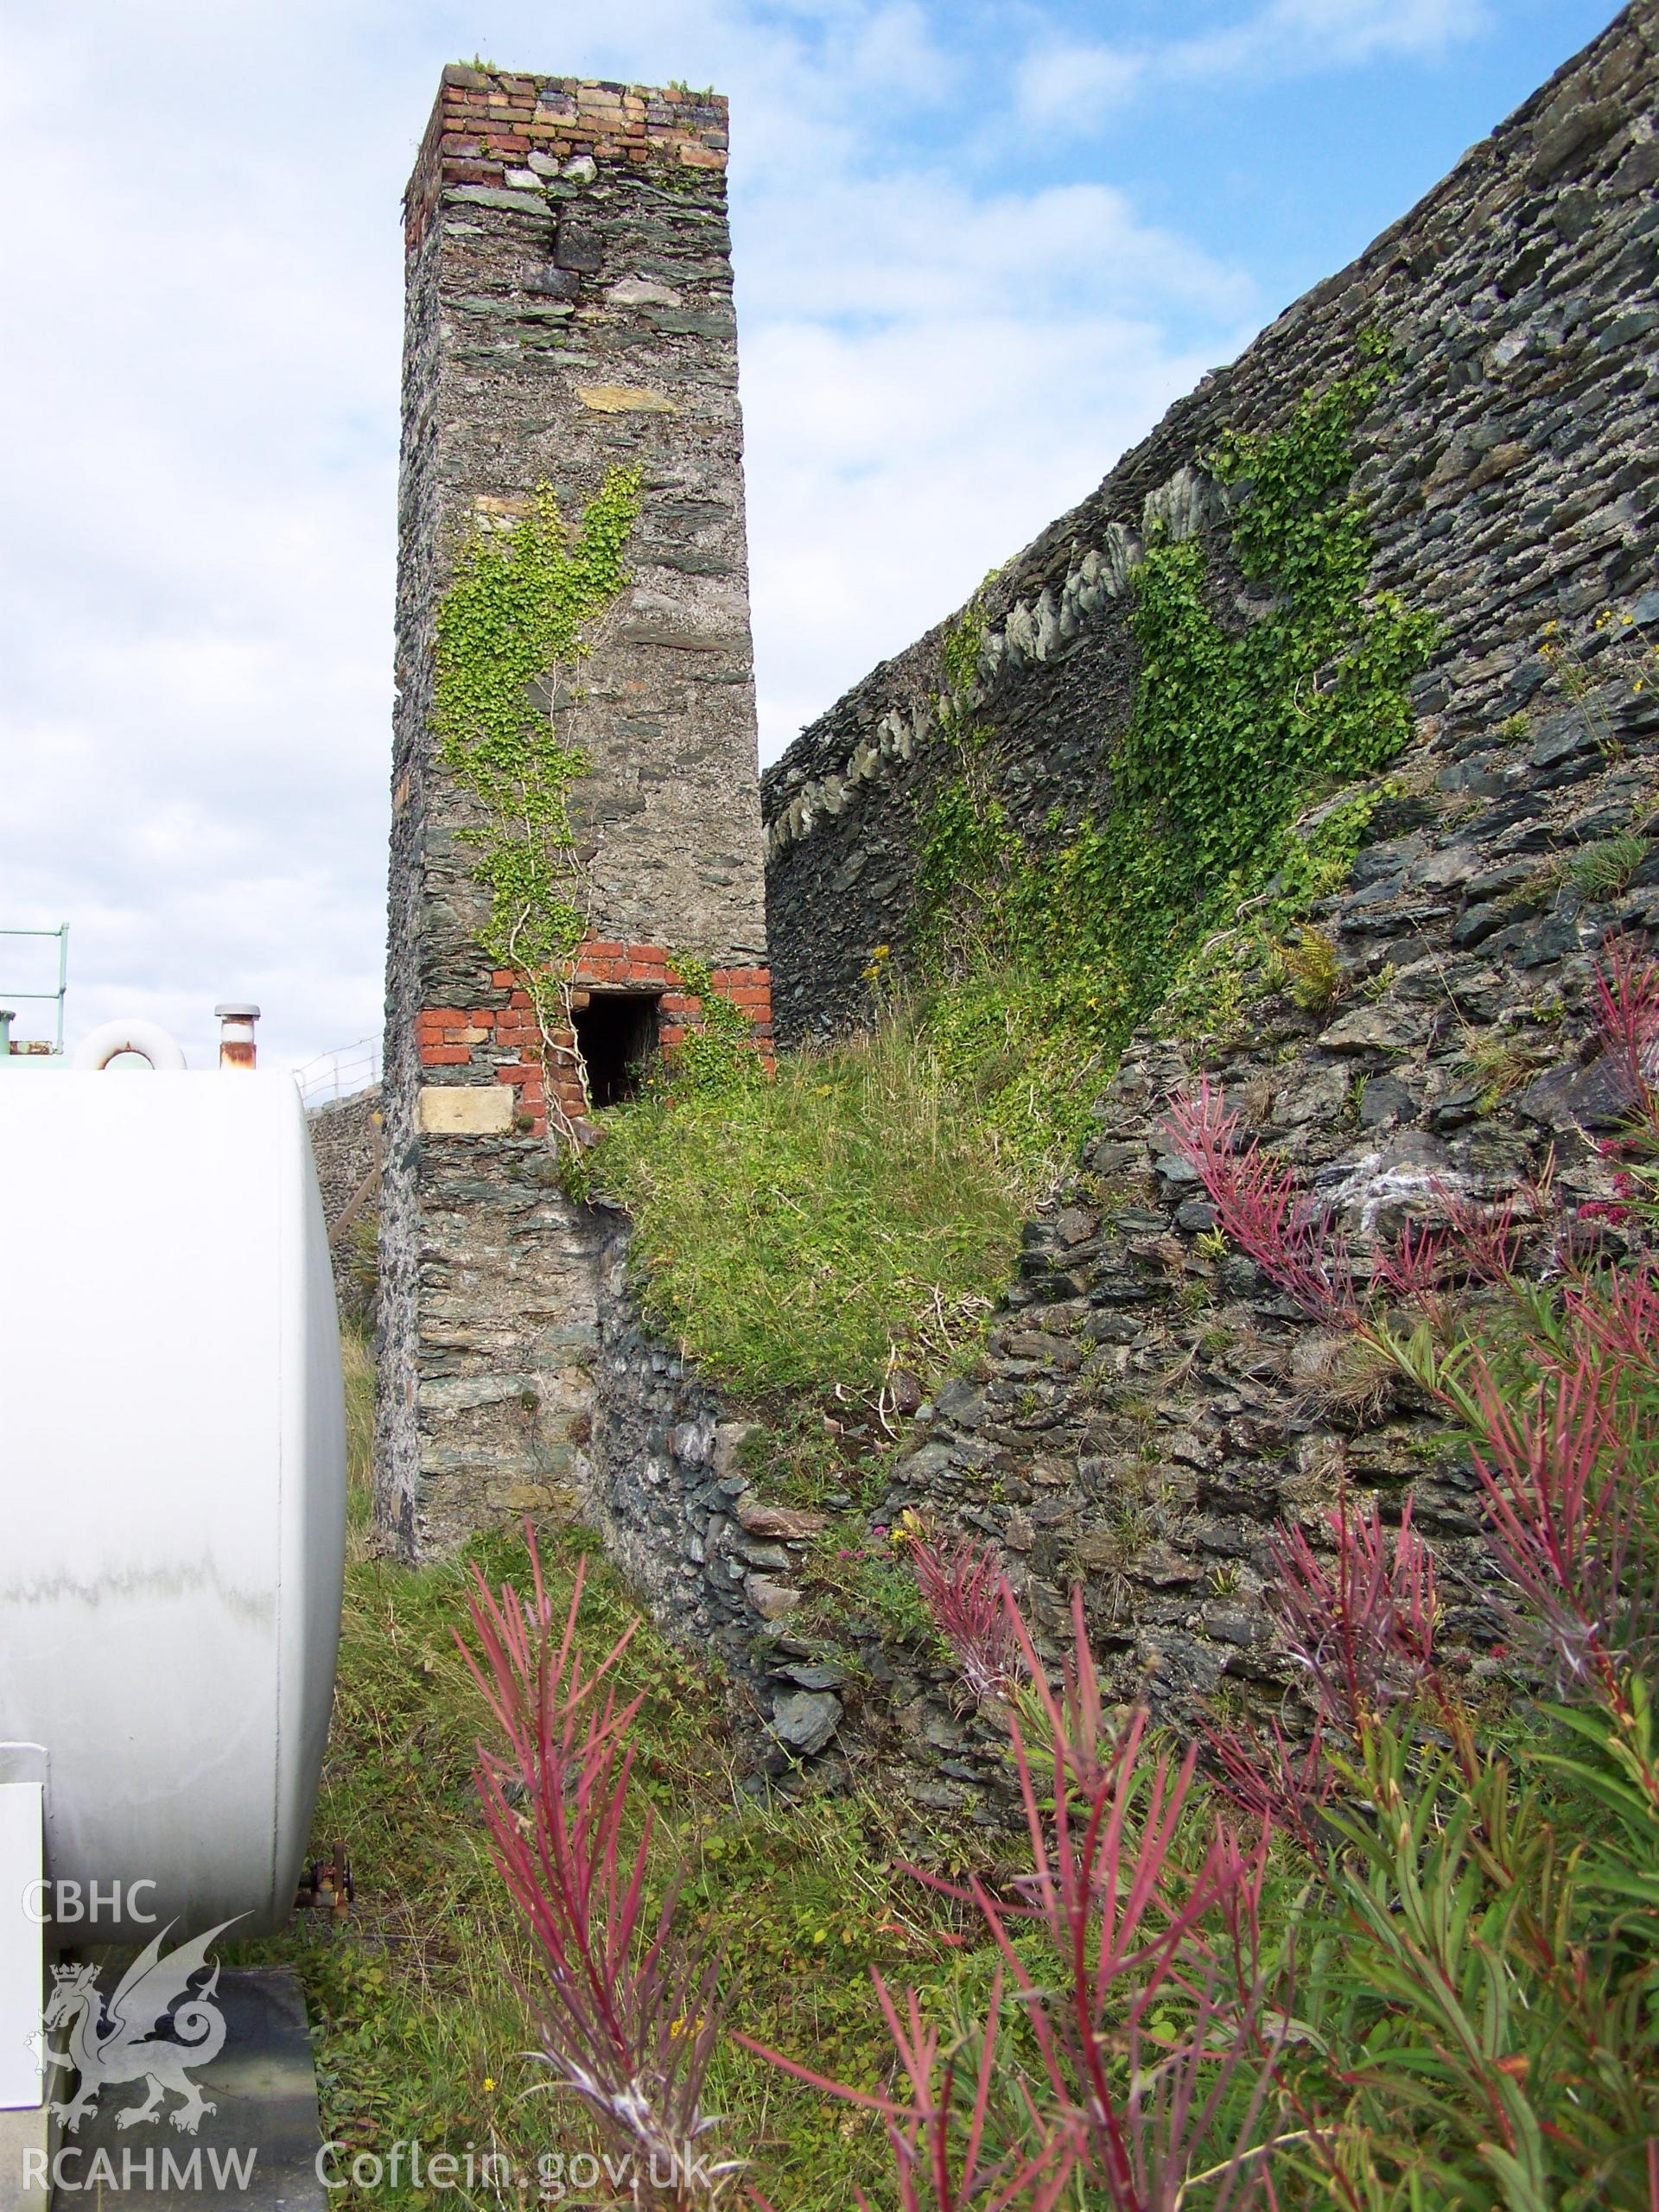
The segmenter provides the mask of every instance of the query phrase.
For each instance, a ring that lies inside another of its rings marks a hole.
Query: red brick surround
[[[671,162],[689,168],[724,169],[728,157],[728,102],[721,95],[677,92],[602,81],[531,76],[452,65],[444,68],[440,92],[407,191],[405,207],[410,244],[419,238],[444,188],[464,185],[512,189],[510,171],[523,169],[532,151],[560,163],[583,154],[601,162]]]
[[[474,1008],[426,1008],[416,1017],[422,1067],[468,1067],[480,1078],[512,1084],[535,1135],[545,1135],[547,1127],[546,1080],[553,1082],[557,1104],[568,1120],[581,1120],[589,1110],[569,1032],[555,1036],[545,1078],[532,1002],[512,970],[494,971],[494,1003]],[[658,1043],[668,1053],[701,1024],[702,1000],[685,989],[667,948],[590,938],[575,957],[572,982],[578,1007],[590,990],[621,989],[659,992]],[[713,988],[749,1016],[753,1042],[769,1070],[772,1066],[770,970],[764,965],[714,968]]]

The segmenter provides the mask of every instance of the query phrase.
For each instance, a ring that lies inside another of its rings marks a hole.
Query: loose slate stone
[[[840,1725],[843,1709],[840,1700],[830,1693],[804,1688],[776,1698],[772,1710],[772,1729],[781,1741],[806,1758],[815,1755],[826,1746]]]
[[[550,213],[546,199],[539,193],[461,184],[446,188],[442,195],[445,204],[462,204],[503,212],[529,214],[546,218]]]

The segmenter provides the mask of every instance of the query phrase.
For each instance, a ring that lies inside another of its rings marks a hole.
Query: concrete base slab
[[[321,2212],[328,2201],[315,2167],[321,2140],[313,2059],[302,1988],[293,1974],[281,1969],[222,1970],[213,2001],[224,2016],[226,2037],[218,2057],[192,2075],[210,2106],[193,2134],[175,2127],[166,2112],[123,2129],[120,2120],[143,2105],[148,2094],[142,2082],[107,2086],[74,2136],[63,2139],[56,2212],[86,2205],[95,2185],[102,2183],[102,2202],[137,2212],[210,2212],[210,2208],[236,2206],[239,2212]],[[105,1975],[112,1988],[118,1970]]]
[[[0,2110],[0,2212],[46,2212],[50,2200],[50,2185],[43,2177],[49,2171],[50,2155],[57,2133],[45,2104],[35,2108]]]

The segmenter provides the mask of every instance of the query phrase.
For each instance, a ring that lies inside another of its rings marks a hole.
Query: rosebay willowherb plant
[[[1002,1571],[995,1548],[964,1540],[944,1550],[925,1537],[912,1541],[911,1556],[918,1589],[937,1630],[955,1657],[966,1688],[976,1701],[1007,1700],[1020,1668],[1019,1642],[1001,1595]]]
[[[1393,1536],[1385,1530],[1376,1503],[1365,1513],[1356,1512],[1345,1494],[1327,1517],[1333,1541],[1329,1560],[1316,1554],[1300,1526],[1287,1526],[1268,1544],[1274,1575],[1268,1592],[1284,1647],[1296,1661],[1324,1723],[1356,1738],[1366,1719],[1414,1696],[1433,1667],[1436,1603],[1433,1560],[1427,1547],[1412,1533],[1408,1503]]]
[[[1328,1557],[1316,1552],[1302,1528],[1286,1524],[1268,1542],[1272,1575],[1266,1600],[1313,1718],[1300,1740],[1276,1719],[1207,1720],[1204,1729],[1224,1792],[1241,1810],[1286,1831],[1310,1852],[1319,1852],[1331,1836],[1323,1817],[1339,1784],[1331,1751],[1353,1755],[1371,1725],[1397,1707],[1443,1698],[1433,1653],[1438,1607],[1432,1554],[1411,1529],[1409,1504],[1392,1537],[1383,1528],[1379,1506],[1357,1513],[1345,1493],[1326,1517],[1332,1541]]]
[[[1303,2157],[1334,2201],[1363,2210],[1419,2203],[1533,2212],[1609,2205],[1659,2209],[1659,1764],[1651,1711],[1659,1637],[1659,1278],[1640,1242],[1616,1272],[1570,1256],[1596,1249],[1553,1229],[1541,1282],[1522,1280],[1522,1230],[1539,1194],[1484,1215],[1485,1234],[1416,1230],[1371,1263],[1372,1294],[1360,1294],[1348,1249],[1211,1095],[1201,1091],[1173,1117],[1177,1140],[1202,1177],[1229,1235],[1311,1314],[1357,1330],[1387,1351],[1467,1440],[1520,1662],[1507,1709],[1470,1706],[1435,1655],[1433,1575],[1408,1520],[1390,1548],[1376,1516],[1333,1515],[1329,1561],[1296,1535],[1278,1542],[1280,1637],[1311,1690],[1319,1725],[1303,1756],[1258,1730],[1216,1738],[1228,1789],[1250,1807],[1271,1806],[1306,1848],[1319,1878],[1303,1906],[1298,2012],[1307,2033],[1280,2074]],[[1638,1240],[1651,1213],[1641,1196],[1659,1144],[1653,1081],[1659,1042],[1659,970],[1617,947],[1599,971],[1599,1027],[1631,1118],[1618,1150],[1638,1165],[1622,1225]],[[1402,1336],[1376,1293],[1425,1313],[1439,1345]],[[1454,1307],[1443,1296],[1452,1268],[1488,1286],[1478,1302]],[[1539,1661],[1560,1702],[1535,1702]]]
[[[1605,947],[1596,971],[1596,1013],[1598,1027],[1624,1090],[1626,1104],[1633,1117],[1650,1129],[1659,1123],[1659,1103],[1653,1087],[1659,1077],[1659,965],[1637,939],[1626,936]]]
[[[914,1867],[912,1876],[970,1910],[1001,1958],[988,2005],[945,2048],[909,1993],[903,2012],[884,1987],[879,1992],[906,2092],[878,2095],[830,2079],[804,2063],[750,2044],[798,2078],[883,2115],[893,2147],[900,2205],[940,2212],[975,2204],[1040,2209],[1063,2201],[1134,2212],[1236,2212],[1272,2196],[1268,2166],[1276,2114],[1273,2071],[1290,2022],[1283,1966],[1264,1957],[1260,1924],[1268,1836],[1260,1822],[1241,1833],[1205,1802],[1192,1746],[1183,1754],[1151,1744],[1145,1711],[1115,1716],[1103,1704],[1079,1598],[1074,1602],[1072,1650],[1053,1688],[1006,1580],[1001,1599],[1031,1670],[1039,1718],[1036,1735],[1012,1712],[1011,1745],[1033,1866],[999,1895],[980,1877],[960,1885]]]
[[[975,2053],[967,2037],[945,2049],[938,2028],[925,2018],[915,1991],[906,1992],[902,2011],[878,1972],[871,1976],[906,2094],[903,2101],[850,2088],[756,2044],[747,2045],[807,2084],[881,2115],[892,2158],[899,2212],[1047,2212],[1066,2196],[1080,2157],[1076,2132],[1054,2124],[1026,2098],[1020,2117],[1027,2140],[1006,2148],[995,2122],[1007,2103],[1007,2085],[1000,2082],[1004,1980],[1000,1971],[994,1976]],[[854,2192],[861,2212],[868,2212],[868,2199],[861,2189]],[[753,2191],[760,2212],[775,2212],[768,2199]]]
[[[1207,1726],[1217,1782],[1140,1710],[1108,1705],[1077,1596],[1068,1650],[1058,1662],[999,1580],[1004,1630],[990,1621],[983,1552],[932,1553],[934,1616],[962,1665],[1001,1676],[1027,1872],[912,1875],[951,1899],[982,1955],[975,1974],[935,2003],[876,1984],[887,2043],[884,2087],[836,2082],[803,2056],[762,2055],[883,2122],[899,2212],[1241,2212],[1252,2205],[1324,2212],[1659,2212],[1659,1757],[1651,1712],[1659,1615],[1659,1270],[1642,1243],[1659,1135],[1651,1098],[1659,986],[1636,957],[1605,969],[1604,1035],[1630,1074],[1624,1264],[1597,1268],[1532,1193],[1411,1230],[1364,1262],[1211,1093],[1187,1103],[1177,1123],[1227,1233],[1317,1319],[1363,1334],[1464,1434],[1507,1604],[1508,1681],[1487,1662],[1471,1689],[1438,1568],[1410,1514],[1343,1497],[1323,1528],[1308,1519],[1262,1544],[1281,1649],[1310,1714]],[[538,1587],[530,1604],[481,1592],[482,1678],[509,1746],[483,1780],[497,1855],[549,1966],[549,2057],[619,2145],[670,2144],[691,2165],[708,2134],[700,2092],[717,2021],[710,1967],[643,1905],[645,1859],[620,1849],[632,1711],[611,1695],[616,1652],[585,1675]],[[658,2202],[694,2206],[698,2177]]]
[[[543,1975],[529,1995],[541,2024],[542,2054],[560,2087],[578,2097],[626,2166],[634,2205],[658,2212],[690,2212],[718,2201],[739,2168],[713,2153],[701,2092],[719,2033],[717,1965],[676,1932],[674,1885],[653,1915],[645,1903],[653,1819],[647,1811],[631,1853],[626,1843],[632,1754],[628,1738],[640,1700],[618,1705],[613,1677],[632,1630],[588,1670],[575,1641],[583,1583],[581,1567],[563,1620],[553,1611],[532,1531],[527,1522],[533,1587],[526,1599],[508,1584],[493,1592],[476,1567],[470,1610],[482,1657],[461,1646],[499,1731],[503,1750],[480,1748],[476,1779],[496,1864],[536,1945]]]

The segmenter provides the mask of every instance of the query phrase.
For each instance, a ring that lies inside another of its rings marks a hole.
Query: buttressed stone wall
[[[1440,643],[1412,694],[1421,734],[1433,726],[1446,742],[1529,704],[1548,676],[1538,650],[1550,620],[1592,666],[1605,641],[1595,613],[1653,582],[1653,367],[1659,318],[1659,146],[1653,114],[1659,70],[1659,5],[1638,0],[1356,261],[1292,305],[1230,366],[1209,375],[1086,499],[1007,564],[982,595],[986,620],[975,678],[957,704],[992,734],[992,778],[1020,828],[1039,835],[1053,808],[1068,824],[1103,803],[1135,693],[1139,653],[1128,626],[1132,569],[1152,529],[1205,538],[1212,572],[1228,573],[1227,501],[1202,464],[1225,425],[1260,433],[1281,429],[1300,397],[1353,371],[1365,333],[1386,334],[1399,372],[1359,427],[1355,491],[1366,501],[1376,542],[1372,584],[1437,617]],[[775,1011],[781,1036],[836,1029],[861,1012],[863,969],[878,944],[903,957],[912,916],[917,804],[940,766],[938,701],[949,693],[943,624],[861,682],[800,736],[763,779]]]
[[[735,342],[725,205],[727,105],[715,96],[448,67],[406,194],[406,315],[385,1072],[378,1520],[408,1556],[448,1548],[493,1513],[554,1502],[585,1480],[599,1234],[591,1215],[563,1198],[546,1133],[550,1103],[576,1121],[587,1104],[573,1058],[545,1053],[522,977],[492,963],[480,945],[488,906],[464,832],[478,814],[442,765],[433,728],[435,622],[469,532],[512,529],[545,483],[573,524],[617,468],[640,472],[640,510],[625,553],[631,581],[588,632],[589,656],[562,700],[557,734],[591,763],[572,795],[588,936],[575,959],[575,1007],[624,994],[645,1001],[644,1042],[672,1043],[701,1006],[675,957],[692,955],[749,1014],[760,1050],[770,1035]]]

